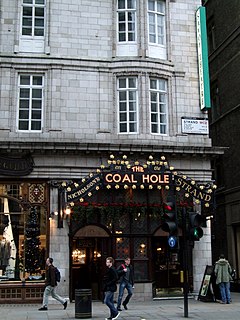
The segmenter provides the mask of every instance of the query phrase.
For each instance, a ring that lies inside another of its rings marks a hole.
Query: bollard
[[[79,319],[83,319],[92,318],[92,293],[91,289],[75,289],[75,318]]]

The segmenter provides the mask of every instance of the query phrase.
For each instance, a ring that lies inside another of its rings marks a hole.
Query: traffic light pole
[[[186,208],[182,208],[182,226],[183,246],[183,280],[184,300],[184,317],[188,318],[188,292],[189,288],[188,283],[188,252],[187,237],[186,222],[187,224],[186,213]]]

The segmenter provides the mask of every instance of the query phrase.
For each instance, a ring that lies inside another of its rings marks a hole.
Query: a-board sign
[[[215,301],[213,289],[213,281],[215,281],[215,279],[213,279],[214,266],[207,265],[204,273],[201,286],[199,292],[198,300],[205,301]]]

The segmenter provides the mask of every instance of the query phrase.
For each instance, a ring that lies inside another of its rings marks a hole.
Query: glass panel
[[[149,0],[148,3],[148,9],[152,11],[154,11],[155,5],[154,6],[155,1]]]
[[[126,91],[120,91],[119,94],[119,100],[122,101],[126,101]]]
[[[20,84],[23,85],[30,85],[30,76],[26,75],[21,75],[20,78]]]
[[[20,98],[29,98],[30,96],[30,89],[25,88],[21,88],[20,91]]]
[[[125,123],[120,123],[120,132],[127,132],[127,124]]]
[[[132,112],[130,112],[129,115],[129,120],[132,121],[136,121],[136,113]]]
[[[130,9],[135,9],[136,7],[136,5],[135,0],[128,0],[127,3],[127,8]]]
[[[22,35],[31,36],[32,34],[32,28],[22,28]]]
[[[162,134],[166,134],[166,125],[160,125],[160,131]]]
[[[164,1],[157,1],[157,11],[161,13],[165,14],[165,5]]]
[[[153,112],[157,112],[157,104],[155,103],[151,103],[151,111]]]
[[[153,113],[151,115],[151,122],[157,122],[158,121],[158,117],[157,114]]]
[[[34,31],[34,35],[37,36],[44,36],[44,30],[42,29],[35,29]]]
[[[120,24],[119,25],[119,31],[122,31],[120,32],[126,31],[126,27],[125,23],[123,24],[124,23]]]
[[[19,121],[19,130],[28,130],[28,121]]]
[[[129,128],[130,128],[129,131],[132,132],[136,132],[137,131],[136,128],[136,124],[134,123],[130,123]]]
[[[32,97],[35,98],[42,98],[42,89],[33,89],[32,92]]]
[[[135,13],[131,12],[128,12],[128,21],[130,22],[134,22],[135,20]]]
[[[125,0],[118,0],[118,9],[125,9]]]
[[[33,0],[23,0],[23,3],[26,4],[33,4]]]
[[[124,12],[120,12],[118,15],[118,20],[121,22],[125,22],[125,13]]]
[[[127,109],[127,104],[125,102],[121,102],[119,105],[119,110],[122,111],[126,111]]]
[[[136,109],[136,103],[134,102],[129,102],[129,110],[131,111],[135,111]]]
[[[157,124],[152,124],[151,126],[152,130],[151,128],[152,132],[153,133],[158,133],[158,128]]]
[[[20,110],[19,113],[19,117],[21,120],[24,119],[29,119],[29,111],[27,110]]]
[[[24,27],[31,26],[32,26],[32,18],[23,18],[23,25]]]
[[[119,81],[119,88],[126,88],[126,78],[120,78]]]
[[[32,103],[32,108],[35,109],[41,109],[42,107],[42,100],[33,100]]]
[[[135,101],[136,99],[136,91],[130,91],[129,94],[129,100],[131,101]]]
[[[35,3],[40,5],[44,5],[45,4],[45,0],[35,0]]]
[[[123,42],[126,41],[126,34],[125,33],[121,33],[120,35],[119,33],[119,42]]]
[[[153,89],[157,89],[157,81],[152,79],[150,79],[150,88]]]
[[[127,114],[125,113],[120,113],[120,120],[121,122],[126,121],[127,121]]]
[[[40,131],[41,129],[41,122],[39,121],[40,122],[32,121],[31,124],[31,130],[36,130]]]
[[[35,27],[44,27],[44,19],[35,19]]]
[[[22,109],[25,108],[23,109],[28,109],[29,107],[29,100],[22,100],[21,98],[20,103],[20,108]]]
[[[130,33],[129,35],[128,33],[128,40],[131,41],[135,41],[135,34],[134,33]]]
[[[36,109],[32,110],[32,119],[36,120],[37,119],[41,119],[41,110],[34,110]]]
[[[35,16],[42,17],[44,17],[44,8],[42,8],[36,7],[35,10]]]
[[[136,88],[136,78],[129,78],[129,88]]]
[[[42,80],[43,80],[42,76],[33,76],[33,85],[36,85],[41,86],[42,84]]]
[[[32,16],[32,7],[23,7],[23,16]]]

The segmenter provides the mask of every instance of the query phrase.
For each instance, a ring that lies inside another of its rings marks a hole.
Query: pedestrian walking
[[[230,282],[232,279],[231,275],[232,271],[232,269],[229,263],[225,258],[224,254],[221,254],[218,261],[217,261],[215,265],[214,272],[216,276],[216,283],[219,287],[221,295],[221,303],[225,304],[229,304],[231,303],[230,286]]]
[[[121,306],[121,302],[125,310],[127,310],[128,309],[127,305],[129,301],[133,294],[134,282],[134,277],[133,266],[130,264],[131,260],[129,257],[126,257],[124,263],[119,266],[117,270],[120,277],[119,290],[119,292],[117,304],[117,309],[118,311],[122,311]],[[122,302],[124,291],[126,288],[128,293],[127,295],[123,302],[123,304]]]
[[[117,286],[118,276],[116,269],[113,267],[114,261],[115,260],[111,257],[107,257],[109,258],[106,258],[106,264],[107,270],[105,276],[104,274],[103,283],[104,299],[104,303],[109,307],[110,311],[110,315],[107,319],[106,317],[105,320],[113,320],[117,319],[120,314],[120,313],[116,308],[114,305],[114,299],[113,301],[114,296],[114,292],[118,291],[117,290]]]
[[[59,296],[56,292],[57,281],[56,280],[56,269],[53,265],[53,259],[51,258],[47,258],[46,263],[46,275],[45,288],[43,298],[42,307],[37,310],[41,311],[45,311],[48,310],[48,299],[50,294],[51,296],[62,304],[65,310],[67,307],[67,300],[66,300]]]

